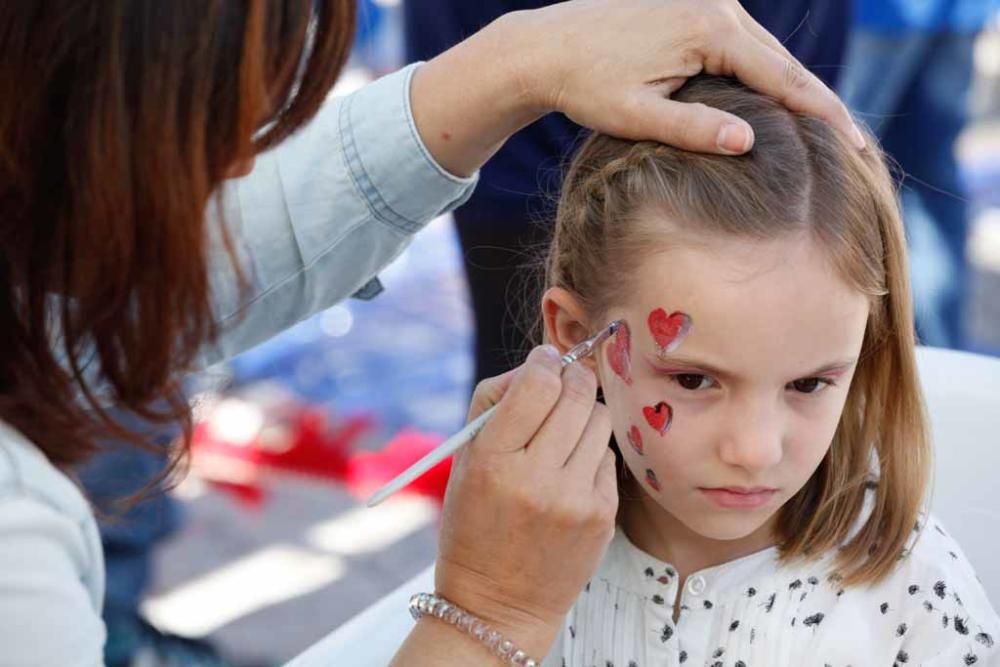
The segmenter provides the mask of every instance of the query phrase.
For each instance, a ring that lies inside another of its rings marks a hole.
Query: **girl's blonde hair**
[[[836,566],[846,585],[876,582],[888,575],[904,552],[921,510],[928,480],[931,453],[926,418],[915,364],[913,319],[904,233],[892,179],[872,138],[866,151],[858,151],[823,121],[790,112],[780,104],[729,79],[701,75],[690,80],[673,98],[684,102],[701,103],[737,114],[753,126],[757,143],[746,156],[728,157],[691,153],[657,143],[625,141],[598,134],[589,137],[572,161],[561,192],[547,266],[547,284],[570,290],[596,322],[633,287],[628,270],[636,258],[663,248],[673,230],[763,240],[807,232],[825,250],[844,279],[870,298],[871,307],[859,362],[832,445],[811,479],[778,513],[777,536],[783,559],[820,555],[839,548]],[[880,474],[869,517],[855,534],[869,485],[874,448]]]

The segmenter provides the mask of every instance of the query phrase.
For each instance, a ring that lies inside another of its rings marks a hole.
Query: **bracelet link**
[[[413,619],[417,620],[426,615],[435,617],[457,628],[485,645],[493,654],[514,667],[541,667],[540,663],[531,658],[505,637],[477,617],[458,606],[435,594],[419,593],[411,597],[408,607]]]

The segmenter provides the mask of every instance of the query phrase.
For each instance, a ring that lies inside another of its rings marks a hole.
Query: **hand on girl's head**
[[[788,109],[826,119],[859,149],[866,144],[845,105],[822,81],[799,63],[777,39],[758,24],[736,0],[654,0],[617,2],[556,3],[528,17],[540,20],[548,33],[552,24],[586,39],[585,48],[566,51],[559,40],[543,40],[544,46],[555,51],[550,61],[568,63],[570,67],[532,73],[545,83],[544,108],[560,111],[581,124],[615,136],[659,141],[689,150],[728,154],[742,154],[753,147],[756,135],[744,115],[737,110],[673,99],[673,93],[689,78],[701,72],[736,77],[753,88],[781,101]],[[542,75],[550,71],[556,74],[549,78]]]

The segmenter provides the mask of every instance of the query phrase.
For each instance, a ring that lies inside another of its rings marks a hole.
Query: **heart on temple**
[[[648,325],[652,336],[657,347],[659,356],[663,356],[677,349],[688,335],[692,325],[692,319],[684,312],[675,312],[668,315],[664,309],[659,308],[650,312],[648,319]]]

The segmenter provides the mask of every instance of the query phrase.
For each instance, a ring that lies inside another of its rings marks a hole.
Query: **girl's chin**
[[[727,542],[741,540],[750,537],[759,529],[761,524],[745,524],[739,525],[711,526],[710,530],[703,529],[696,531],[703,537],[717,541],[725,541]]]
[[[719,541],[734,541],[741,540],[751,537],[760,532],[762,527],[771,522],[773,514],[762,514],[749,512],[736,514],[722,515],[715,513],[700,513],[676,517],[689,528],[688,529],[704,538]]]

